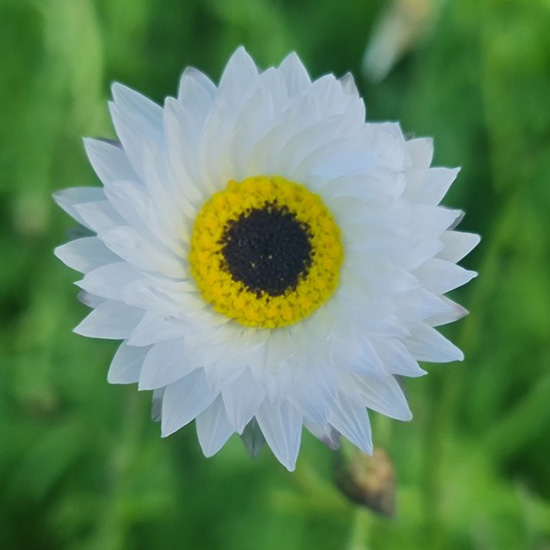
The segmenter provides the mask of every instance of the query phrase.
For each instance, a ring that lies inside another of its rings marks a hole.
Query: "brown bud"
[[[393,465],[389,457],[383,449],[375,448],[372,456],[357,450],[342,454],[336,469],[335,480],[340,490],[353,502],[371,509],[375,512],[387,516],[395,516],[395,475]]]

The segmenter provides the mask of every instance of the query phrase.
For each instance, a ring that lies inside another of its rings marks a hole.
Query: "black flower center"
[[[221,241],[224,260],[223,269],[227,270],[235,281],[242,282],[248,290],[259,294],[266,293],[271,296],[279,296],[290,290],[295,289],[301,277],[305,277],[312,262],[311,232],[308,225],[299,221],[294,213],[274,202],[268,202],[261,208],[252,209],[241,214],[239,218],[227,224]]]

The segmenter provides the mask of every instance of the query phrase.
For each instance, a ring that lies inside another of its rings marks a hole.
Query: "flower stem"
[[[368,511],[360,507],[356,507],[355,510],[351,527],[350,537],[347,545],[346,550],[369,550],[369,526],[371,523],[371,517]]]

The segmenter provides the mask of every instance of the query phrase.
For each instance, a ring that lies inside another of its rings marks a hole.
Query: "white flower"
[[[279,67],[260,72],[242,47],[230,59],[218,87],[196,69],[187,69],[182,76],[177,98],[167,98],[163,108],[122,85],[114,84],[111,113],[119,142],[85,139],[87,154],[104,187],[67,189],[56,194],[57,203],[93,233],[56,248],[56,255],[69,266],[85,274],[79,284],[93,310],[74,331],[88,337],[124,340],[111,363],[108,378],[111,383],[139,383],[139,389],[153,390],[154,408],[162,422],[162,435],[166,437],[195,419],[199,441],[206,456],[216,453],[234,432],[241,434],[247,425],[258,426],[277,458],[291,471],[295,466],[303,426],[327,444],[337,447],[340,433],[365,452],[372,452],[372,441],[367,408],[400,420],[411,419],[411,413],[395,375],[416,377],[425,374],[416,361],[446,362],[463,359],[462,352],[432,327],[460,319],[466,311],[442,295],[466,283],[476,274],[454,265],[480,241],[476,235],[453,231],[462,213],[438,206],[459,170],[431,167],[431,139],[405,139],[398,123],[365,123],[365,109],[351,78],[328,75],[312,82],[296,54],[289,55]]]

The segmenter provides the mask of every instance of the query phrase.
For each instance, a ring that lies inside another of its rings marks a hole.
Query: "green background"
[[[410,40],[408,53],[380,83],[366,80],[360,66],[369,35],[379,26],[389,2],[361,0],[32,0],[0,0],[0,548],[11,549],[294,549],[540,549],[550,549],[550,67],[550,2],[546,0],[409,0],[400,7],[414,19],[427,9],[429,25]],[[429,376],[406,383],[415,420],[404,424],[373,416],[375,442],[391,454],[398,480],[396,518],[385,519],[348,502],[333,483],[334,453],[306,434],[296,472],[289,475],[266,449],[253,461],[236,436],[212,459],[202,457],[192,424],[164,441],[150,418],[150,395],[133,387],[109,386],[104,378],[116,343],[87,340],[70,332],[87,311],[76,299],[75,274],[52,256],[53,247],[66,241],[71,222],[51,201],[52,191],[69,186],[98,184],[84,156],[80,136],[113,136],[106,109],[110,82],[121,81],[160,102],[174,93],[183,68],[191,63],[217,79],[230,53],[243,43],[263,68],[277,63],[291,50],[297,50],[313,76],[352,71],[366,100],[370,120],[400,120],[406,134],[434,136],[437,164],[464,168],[444,203],[468,211],[461,228],[483,234],[482,244],[463,264],[480,272],[479,277],[454,296],[471,310],[470,316],[444,331],[466,352],[465,363],[427,366]]]

